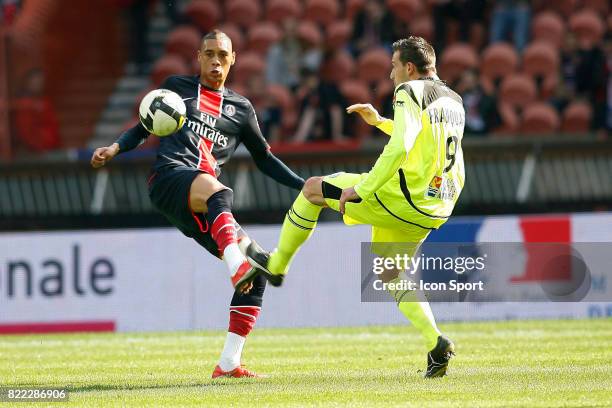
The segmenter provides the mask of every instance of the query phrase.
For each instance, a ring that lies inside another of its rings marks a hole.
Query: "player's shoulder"
[[[181,75],[173,75],[166,77],[161,86],[163,88],[170,88],[183,85],[183,86],[196,85],[199,81],[197,76]]]
[[[437,79],[420,79],[405,82],[396,86],[394,94],[395,98],[409,98],[417,104],[421,109],[425,109],[426,107],[440,98],[447,97],[461,104],[462,104],[462,99],[460,95],[449,87],[444,81]]]
[[[246,109],[253,109],[253,106],[251,102],[248,98],[241,94],[240,94],[231,88],[225,87],[224,95],[223,95],[225,102],[230,102],[239,107]]]

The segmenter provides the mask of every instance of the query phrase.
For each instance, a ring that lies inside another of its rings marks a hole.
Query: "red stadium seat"
[[[601,15],[606,17],[610,11],[610,0],[583,0],[582,3],[583,7],[591,9]]]
[[[536,99],[537,94],[536,85],[534,79],[524,74],[514,74],[505,77],[501,84],[499,97],[501,101],[514,107],[522,107]]]
[[[429,42],[433,42],[433,35],[434,31],[433,22],[430,16],[426,15],[423,15],[412,21],[410,25],[410,29],[411,35],[419,36],[424,38]]]
[[[420,0],[386,0],[386,5],[389,10],[400,20],[406,22],[411,22],[414,18],[420,9],[421,5]]]
[[[372,100],[370,91],[366,84],[360,81],[356,80],[350,80],[350,79],[342,82],[340,86],[340,90],[342,94],[347,100],[348,104],[361,103],[368,103]]]
[[[499,134],[514,134],[518,132],[520,125],[520,120],[518,115],[514,107],[507,103],[501,101],[498,105],[498,109],[502,122],[501,126],[494,130],[494,133]]]
[[[549,135],[555,132],[559,129],[560,121],[559,116],[555,109],[546,103],[537,102],[529,105],[523,111],[521,127],[521,133]]]
[[[207,32],[214,28],[218,21],[220,16],[220,10],[216,2],[209,0],[192,0],[187,5],[184,12],[188,19],[194,23],[199,28],[201,32]]]
[[[156,62],[152,70],[151,77],[152,83],[154,87],[158,87],[169,75],[185,75],[189,74],[190,67],[185,62],[183,58],[175,55],[165,55]]]
[[[256,24],[258,21],[261,9],[257,1],[249,0],[227,0],[225,4],[225,21],[228,22],[234,23],[243,28],[248,28]]]
[[[297,0],[268,0],[266,3],[266,15],[268,20],[277,23],[283,22],[282,21],[287,18],[299,18],[302,12],[302,7],[301,3]]]
[[[190,62],[197,58],[197,51],[200,46],[201,36],[199,31],[192,26],[184,25],[185,26],[180,26],[175,29],[168,35],[165,46],[166,52],[172,54],[182,57],[186,61]]]
[[[496,43],[487,47],[482,53],[481,72],[484,76],[492,80],[501,78],[516,71],[518,64],[518,56],[514,47],[507,43]]]
[[[532,37],[534,41],[547,41],[557,48],[561,46],[565,32],[565,25],[562,19],[557,13],[550,11],[544,11],[535,16],[532,26]]]
[[[278,41],[281,37],[281,32],[275,24],[270,22],[263,22],[251,28],[248,34],[248,49],[262,54],[266,53],[270,45]]]
[[[347,0],[345,8],[345,14],[346,18],[352,21],[357,13],[364,7],[365,1],[366,0]]]
[[[285,86],[277,84],[271,84],[267,86],[267,91],[278,104],[284,112],[293,109],[293,98],[290,92]]]
[[[605,31],[604,24],[599,16],[594,11],[587,9],[581,11],[572,15],[569,22],[570,29],[572,30],[581,41],[585,41],[591,44],[594,44],[600,41]]]
[[[376,82],[383,78],[388,76],[390,72],[390,65],[391,55],[385,48],[376,48],[367,51],[361,54],[357,63],[358,69],[358,74],[360,79],[368,83]]]
[[[308,20],[325,25],[332,23],[338,15],[340,6],[339,8],[338,0],[307,0],[306,3],[305,12],[303,17]]]
[[[523,71],[535,77],[541,77],[543,78],[553,73],[557,72],[559,65],[559,52],[552,44],[542,41],[529,44],[523,52]]]
[[[478,56],[475,49],[471,45],[464,43],[457,43],[447,47],[443,52],[441,56],[439,65],[442,78],[450,82],[452,82],[459,78],[465,70],[477,67],[479,62]]]
[[[219,30],[223,31],[227,36],[231,39],[234,52],[235,51],[239,51],[243,49],[245,41],[244,37],[241,30],[236,24],[232,23],[226,23],[219,26]]]
[[[374,101],[377,106],[380,106],[384,103],[386,98],[391,97],[394,91],[394,86],[392,82],[385,78],[379,81],[376,86],[374,91],[375,95],[374,97]]]
[[[235,65],[230,72],[230,76],[232,76],[232,82],[245,83],[253,76],[263,73],[265,66],[265,62],[262,56],[255,52],[251,51],[247,51],[237,56]]]
[[[562,132],[571,133],[586,133],[589,131],[592,117],[592,109],[590,105],[585,102],[576,101],[571,103],[570,105],[566,107],[563,113]]]
[[[297,31],[298,37],[312,46],[317,46],[322,43],[323,40],[321,32],[317,26],[317,25],[312,22],[308,21],[304,21],[299,23]]]
[[[351,36],[353,27],[351,22],[347,20],[338,20],[327,26],[326,31],[326,45],[333,49],[343,48]]]
[[[324,79],[331,82],[338,82],[352,77],[355,70],[355,62],[350,54],[347,51],[341,50],[336,52],[333,56],[325,60],[321,68],[321,74]]]

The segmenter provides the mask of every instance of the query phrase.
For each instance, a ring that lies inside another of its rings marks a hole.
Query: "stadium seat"
[[[338,0],[307,0],[306,3],[305,12],[303,18],[320,24],[327,25],[333,22],[338,15],[339,9],[339,5]]]
[[[345,17],[350,20],[352,21],[357,13],[362,9],[365,3],[365,0],[347,0],[345,7]]]
[[[179,56],[190,63],[197,57],[197,50],[199,49],[201,38],[200,32],[192,26],[188,25],[178,27],[171,32],[169,34],[166,41],[165,48],[167,53]]]
[[[309,44],[313,46],[317,46],[321,44],[323,40],[321,32],[317,25],[312,22],[308,21],[303,21],[299,23],[297,31],[298,33],[298,37]]]
[[[158,87],[169,75],[186,75],[190,73],[190,67],[185,62],[183,58],[176,55],[165,55],[156,61],[152,70],[151,77],[153,86]]]
[[[265,62],[263,57],[257,53],[252,51],[246,51],[237,56],[235,65],[230,72],[230,76],[232,76],[232,82],[245,83],[254,75],[263,73],[265,66]]]
[[[252,0],[228,0],[225,4],[225,21],[228,22],[234,23],[242,28],[247,29],[258,23],[261,8],[257,2]]]
[[[337,20],[327,26],[326,31],[326,45],[333,49],[338,49],[343,47],[351,37],[353,27],[351,22],[347,20]]]
[[[545,41],[549,42],[557,48],[561,46],[563,39],[565,29],[565,25],[562,19],[557,13],[550,11],[544,11],[535,16],[532,26],[532,37],[534,41]]]
[[[201,32],[207,32],[214,28],[218,21],[220,16],[220,9],[216,3],[216,2],[209,0],[191,0],[186,6],[184,12],[185,16],[199,28]]]
[[[411,35],[421,36],[429,42],[433,42],[433,37],[434,31],[433,22],[430,16],[426,15],[422,15],[411,22],[410,27]]]
[[[518,56],[514,47],[507,43],[496,43],[487,47],[482,54],[481,71],[483,75],[489,79],[494,81],[503,77],[516,71],[518,64]]]
[[[586,133],[589,131],[592,117],[592,108],[587,102],[575,101],[565,108],[563,112],[562,132],[571,133]]]
[[[359,78],[367,83],[377,82],[382,77],[386,77],[390,71],[390,65],[391,55],[385,48],[376,48],[367,51],[361,54],[357,62],[358,72]]]
[[[468,69],[477,67],[479,62],[478,56],[475,49],[471,45],[464,43],[456,43],[445,48],[441,56],[439,66],[441,75],[443,79],[451,83],[460,77],[463,72]]]
[[[281,32],[275,24],[271,22],[263,22],[256,25],[251,28],[248,33],[248,49],[251,51],[257,52],[265,55],[270,45],[278,41],[281,37]]]
[[[524,74],[512,74],[505,77],[501,84],[499,97],[501,101],[514,107],[522,107],[536,99],[537,93],[535,81],[532,77]]]
[[[523,71],[535,77],[539,77],[543,78],[553,73],[557,72],[559,65],[559,52],[552,44],[542,41],[534,42],[528,45],[523,52]]]
[[[502,101],[498,105],[498,109],[501,119],[502,124],[497,128],[495,129],[493,133],[498,134],[514,134],[518,132],[520,125],[520,120],[518,115],[516,111],[513,106]]]
[[[420,10],[421,4],[419,0],[386,0],[386,5],[389,10],[400,20],[406,22],[411,22],[414,18],[419,10]]]
[[[572,30],[581,41],[585,41],[591,44],[594,44],[600,41],[605,31],[604,25],[600,17],[593,11],[589,9],[585,9],[572,15],[569,22],[570,29]]]
[[[526,106],[523,112],[521,127],[521,133],[532,134],[537,134],[548,135],[556,132],[559,128],[560,121],[559,116],[555,109],[551,106],[545,103],[537,102]]]
[[[235,51],[239,51],[243,49],[245,41],[244,36],[241,30],[236,24],[232,23],[225,23],[218,27],[219,29],[227,34],[232,41],[233,49]]]
[[[278,104],[284,112],[293,109],[293,99],[292,95],[288,89],[284,86],[279,84],[271,84],[267,86],[267,91]]]
[[[346,50],[340,50],[335,52],[333,56],[325,60],[321,68],[321,74],[324,79],[331,82],[338,82],[352,77],[355,70],[355,62],[352,56]]]
[[[368,103],[372,100],[370,91],[368,87],[362,82],[357,80],[349,79],[342,82],[340,86],[340,90],[342,94],[346,99],[349,104],[360,103]]]
[[[267,20],[271,21],[275,23],[279,23],[288,18],[299,18],[302,12],[302,8],[301,3],[297,0],[268,0],[266,3],[266,14]]]
[[[394,86],[392,82],[385,78],[380,80],[375,87],[374,92],[375,93],[374,98],[374,103],[378,106],[382,106],[385,101],[385,99],[389,97],[389,98],[393,96]]]
[[[607,16],[610,11],[610,0],[583,0],[582,5],[583,7],[591,9],[602,16]]]

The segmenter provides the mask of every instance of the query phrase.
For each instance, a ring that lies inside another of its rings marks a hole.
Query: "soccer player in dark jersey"
[[[216,30],[203,36],[198,56],[200,67],[200,76],[171,76],[160,86],[178,93],[183,99],[187,108],[186,124],[175,134],[161,138],[156,159],[148,181],[150,198],[153,204],[167,219],[187,236],[192,238],[214,255],[226,262],[235,290],[231,303],[228,335],[220,360],[213,373],[213,378],[222,376],[233,377],[258,376],[240,365],[240,357],[246,337],[251,330],[260,312],[266,281],[247,260],[244,254],[247,248],[257,249],[234,219],[232,213],[233,191],[217,179],[221,168],[230,158],[240,143],[245,145],[260,170],[280,183],[300,191],[305,181],[273,155],[260,130],[254,109],[249,100],[223,85],[236,58],[230,38],[223,32]],[[103,166],[117,154],[133,149],[143,142],[150,134],[139,124],[125,132],[112,145],[96,149],[91,160],[94,169]]]

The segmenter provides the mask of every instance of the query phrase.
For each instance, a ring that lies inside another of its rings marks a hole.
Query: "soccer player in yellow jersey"
[[[436,59],[434,49],[422,37],[411,37],[394,42],[390,77],[395,83],[393,120],[384,118],[369,104],[356,104],[346,109],[348,113],[357,112],[368,124],[376,126],[391,137],[389,141],[370,172],[365,174],[340,173],[328,176],[310,178],[286,215],[277,248],[267,260],[254,254],[250,260],[264,267],[271,284],[280,285],[292,259],[299,248],[311,235],[322,208],[328,207],[342,213],[345,224],[372,224],[372,250],[379,255],[392,256],[381,243],[411,243],[411,257],[431,231],[440,227],[450,216],[464,184],[464,167],[461,146],[465,117],[461,97],[437,78],[435,65]],[[449,359],[454,353],[454,344],[438,330],[429,303],[418,300],[414,292],[391,291],[400,310],[422,334],[429,350],[426,377],[437,377],[445,375]],[[400,280],[396,270],[386,281]]]

